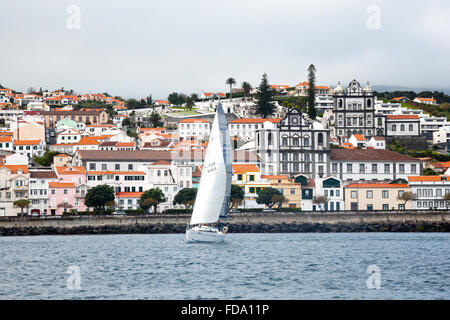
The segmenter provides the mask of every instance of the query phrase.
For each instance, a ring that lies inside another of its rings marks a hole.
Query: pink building
[[[58,182],[49,182],[49,207],[51,215],[62,215],[65,208],[68,212],[72,209],[80,211],[85,211],[86,207],[84,203],[84,198],[87,192],[86,179],[86,171],[84,167],[56,167],[56,173],[58,178]]]

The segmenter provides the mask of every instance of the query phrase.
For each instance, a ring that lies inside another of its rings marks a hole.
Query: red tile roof
[[[399,184],[379,183],[354,183],[346,186],[346,188],[407,188],[410,186],[407,184]]]
[[[386,118],[389,119],[419,119],[419,116],[417,115],[387,115]]]
[[[60,182],[50,182],[48,183],[50,188],[75,188],[75,184],[74,183]]]
[[[281,120],[281,118],[267,118],[269,119],[261,118],[241,118],[243,119],[238,119],[228,122],[231,124],[246,123],[244,124],[251,123],[263,123],[267,121],[269,121],[273,123],[279,123]]]

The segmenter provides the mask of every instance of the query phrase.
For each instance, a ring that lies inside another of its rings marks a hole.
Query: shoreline
[[[228,228],[228,233],[276,233],[299,232],[303,233],[314,232],[318,233],[339,232],[450,232],[450,212],[446,211],[442,212],[400,212],[318,212],[314,213],[298,212],[291,212],[271,214],[254,213],[238,214],[232,214],[227,219],[222,221]],[[76,216],[37,218],[33,217],[8,217],[0,219],[0,236],[55,235],[101,234],[169,234],[184,233],[191,216],[187,214],[166,215],[162,214],[140,216]]]
[[[321,224],[317,223],[293,224],[256,224],[250,225],[224,224],[228,226],[228,233],[356,233],[379,232],[405,232],[409,233],[414,232],[450,232],[450,222],[434,223],[401,223],[381,224],[377,223],[369,224]],[[100,226],[85,226],[68,228],[54,227],[18,227],[6,228],[0,227],[0,237],[15,236],[63,235],[124,234],[184,234],[186,227],[181,225],[165,224],[160,225],[151,225],[117,226],[108,225]]]

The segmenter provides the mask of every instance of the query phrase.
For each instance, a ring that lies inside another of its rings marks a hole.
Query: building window
[[[395,132],[396,130],[396,125],[394,125],[396,124],[392,125],[392,131]]]
[[[356,199],[357,197],[357,191],[351,191],[351,197],[352,199]]]
[[[402,197],[404,193],[404,190],[399,190],[398,193],[398,198]]]
[[[244,180],[243,179],[243,175],[242,174],[238,174],[237,176],[237,180],[240,181]]]
[[[405,173],[405,165],[404,164],[400,164],[399,167],[399,173]]]
[[[409,131],[412,132],[413,130],[413,126],[411,123],[409,126]]]
[[[373,198],[373,191],[371,190],[367,190],[366,193],[366,198]]]
[[[377,173],[377,164],[372,164],[372,173]]]
[[[416,164],[411,164],[411,173],[415,174],[416,172]]]
[[[360,164],[359,167],[359,173],[365,173],[365,165],[364,164]]]
[[[347,173],[352,173],[352,169],[353,165],[351,164],[347,164]]]
[[[389,205],[387,204],[383,204],[382,209],[385,210],[389,210]]]
[[[332,173],[337,173],[338,171],[338,164],[336,163],[332,163]]]
[[[253,175],[249,175],[249,181],[255,181],[255,176]]]
[[[390,164],[385,164],[384,167],[384,173],[390,173]]]

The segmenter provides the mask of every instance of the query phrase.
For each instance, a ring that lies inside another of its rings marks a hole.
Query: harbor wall
[[[291,212],[269,213],[244,213],[232,214],[225,222],[229,228],[229,232],[237,233],[244,232],[359,232],[384,231],[393,232],[397,231],[408,232],[424,231],[445,232],[450,232],[450,211],[372,212],[349,212]],[[182,214],[155,214],[157,215],[134,216],[75,216],[38,218],[40,217],[0,217],[0,236],[21,235],[60,234],[111,234],[118,233],[183,233],[190,219],[190,215]]]

